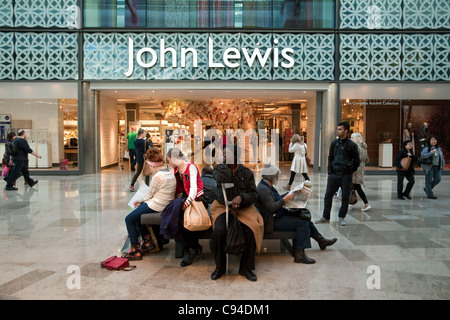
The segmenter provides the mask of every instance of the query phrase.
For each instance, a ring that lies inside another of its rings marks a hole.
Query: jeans
[[[130,168],[133,170],[134,170],[136,163],[136,153],[135,149],[129,149],[130,164]]]
[[[324,203],[323,218],[329,220],[332,206],[332,200],[334,195],[339,189],[340,186],[342,191],[342,196],[341,205],[338,216],[344,219],[347,213],[352,185],[352,174],[347,174],[339,175],[332,173],[328,175],[326,193],[325,191]]]
[[[404,196],[402,195],[409,196],[415,181],[414,173],[410,171],[407,171],[397,170],[397,194],[398,198]],[[403,190],[403,184],[404,178],[406,178],[408,182],[406,187],[404,191]]]
[[[319,234],[317,229],[314,224],[310,221],[305,220],[295,216],[287,215],[283,215],[279,216],[274,216],[274,231],[292,231],[296,233],[295,246],[295,250],[302,250],[307,248],[311,248],[311,244],[310,240],[311,236]]]
[[[441,171],[439,166],[433,165],[425,174],[425,191],[428,197],[433,195],[433,191],[432,190],[436,185],[440,183],[441,179]]]
[[[141,215],[147,213],[152,213],[156,212],[156,211],[148,207],[147,203],[144,202],[134,210],[125,217],[125,222],[130,239],[130,243],[133,245],[139,244],[139,238],[138,240],[139,233],[142,238],[150,234],[146,226],[145,226],[140,223]]]

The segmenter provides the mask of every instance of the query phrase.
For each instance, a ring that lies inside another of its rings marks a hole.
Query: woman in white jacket
[[[294,157],[292,161],[292,164],[290,169],[291,173],[288,185],[283,188],[290,189],[295,177],[296,173],[301,173],[305,180],[309,180],[308,173],[307,175],[308,170],[308,166],[306,160],[306,154],[307,146],[303,139],[298,134],[294,134],[291,139],[289,147],[289,152],[294,153]]]

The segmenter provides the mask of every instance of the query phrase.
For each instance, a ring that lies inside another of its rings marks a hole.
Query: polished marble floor
[[[282,250],[278,240],[264,240],[262,252],[256,257],[257,282],[250,282],[237,274],[238,260],[231,256],[229,274],[215,282],[209,279],[215,266],[207,240],[201,240],[205,251],[190,267],[179,267],[180,259],[174,258],[174,245],[173,240],[160,252],[145,256],[143,260],[131,262],[138,267],[130,272],[100,269],[99,262],[112,255],[118,255],[126,232],[124,218],[130,210],[127,204],[132,195],[127,189],[132,176],[128,170],[120,171],[115,167],[98,174],[81,176],[33,176],[40,181],[33,189],[23,185],[23,178],[18,180],[19,191],[4,191],[1,185],[0,219],[0,299],[127,299],[226,300],[231,299],[272,300],[345,299],[355,300],[378,299],[384,300],[401,299],[450,299],[450,177],[445,175],[435,191],[438,200],[427,199],[423,190],[425,177],[417,175],[411,199],[403,201],[396,199],[396,176],[388,175],[366,176],[365,190],[372,208],[365,213],[361,212],[362,202],[358,202],[347,214],[347,226],[339,226],[337,214],[340,204],[340,198],[334,198],[331,223],[316,225],[323,236],[339,238],[337,243],[322,252],[314,240],[307,254],[318,262],[312,265],[296,264],[288,253]],[[321,216],[327,175],[310,173],[314,188],[314,194],[308,205],[315,219]],[[287,164],[281,166],[283,174],[276,189],[286,184],[289,168]],[[302,178],[298,176],[294,184],[300,183]],[[256,170],[256,177],[258,182],[261,174]]]

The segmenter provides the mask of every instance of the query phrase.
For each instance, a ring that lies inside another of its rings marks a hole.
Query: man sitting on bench
[[[287,209],[283,205],[294,197],[294,193],[281,195],[278,192],[274,187],[279,178],[280,170],[277,166],[268,164],[261,171],[262,178],[257,187],[258,194],[258,198],[255,204],[263,217],[266,228],[266,232],[279,231],[294,231],[296,234],[295,247],[294,262],[299,263],[312,264],[316,261],[308,257],[305,252],[305,248],[311,248],[310,237],[316,240],[319,244],[321,250],[327,249],[325,248],[334,244],[338,240],[335,238],[331,239],[327,239],[322,236],[311,221],[305,220],[297,216],[289,215]],[[267,230],[267,228],[272,226],[272,230]]]

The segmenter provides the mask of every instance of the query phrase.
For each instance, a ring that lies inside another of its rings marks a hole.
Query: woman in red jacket
[[[176,198],[184,198],[185,200],[181,211],[179,215],[179,227],[183,249],[188,252],[179,265],[186,266],[192,264],[193,260],[201,253],[202,249],[195,232],[190,231],[183,227],[184,215],[184,210],[191,205],[193,201],[203,201],[203,185],[200,173],[197,167],[192,163],[185,160],[181,151],[177,148],[173,148],[168,151],[166,156],[170,166],[174,169],[174,174],[177,182],[176,191]]]

